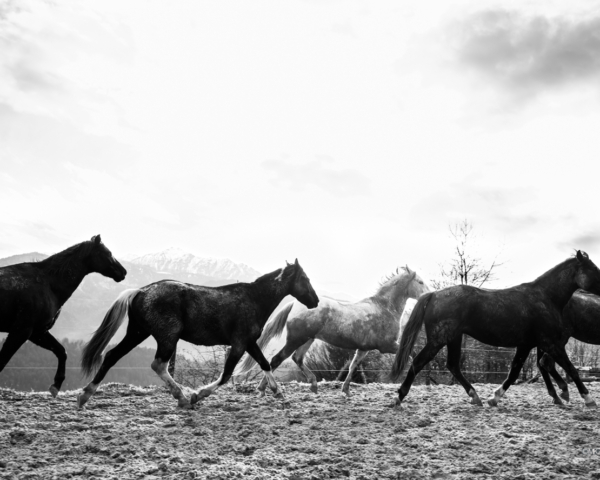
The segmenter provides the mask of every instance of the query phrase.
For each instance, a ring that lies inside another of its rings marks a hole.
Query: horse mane
[[[380,292],[384,286],[385,286],[392,280],[404,273],[409,273],[407,274],[413,273],[407,265],[405,266],[398,267],[393,271],[384,277],[379,283],[379,287],[376,294]],[[404,272],[401,271],[404,270]]]
[[[268,273],[265,274],[257,278],[253,283],[258,283],[267,281],[271,282],[275,280],[279,276],[283,277],[283,276],[290,267],[294,267],[294,264],[289,264],[284,267],[285,268],[280,268],[272,272]]]
[[[576,254],[573,255],[548,270],[534,280],[534,282],[544,281],[545,279],[563,271],[571,268],[573,261],[577,261],[576,258]]]
[[[90,241],[85,241],[78,244],[74,245],[39,262],[39,265],[45,267],[49,273],[58,274],[63,274],[68,273],[79,263],[90,254],[94,246],[94,242]]]

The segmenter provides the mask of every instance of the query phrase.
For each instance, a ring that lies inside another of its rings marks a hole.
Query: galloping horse
[[[275,370],[286,359],[293,354],[293,359],[310,381],[312,392],[317,393],[317,378],[303,363],[304,357],[314,341],[318,339],[338,347],[348,349],[357,349],[342,389],[348,397],[350,381],[355,370],[370,350],[378,350],[382,353],[396,353],[398,346],[400,318],[408,298],[416,299],[429,290],[421,278],[406,266],[400,271],[398,270],[382,284],[374,295],[356,303],[344,304],[332,299],[322,299],[318,309],[303,311],[288,320],[293,303],[288,304],[282,311],[267,324],[258,343],[262,349],[275,337],[280,335],[287,323],[287,334],[286,345],[271,359],[271,369]],[[239,373],[244,373],[253,367],[254,363],[249,356],[240,365]],[[264,378],[258,388],[264,395],[266,382]]]
[[[566,329],[568,329],[570,336],[580,341],[591,344],[600,345],[600,297],[584,290],[577,290],[573,295],[563,310],[563,321]],[[569,399],[568,385],[556,370],[555,363],[552,358],[548,355],[538,351],[538,365],[543,378],[550,394],[554,398],[556,404],[563,404],[557,396],[548,373],[553,377],[562,391],[560,396],[568,401]]]
[[[101,325],[84,348],[81,365],[85,374],[97,373],[78,398],[78,404],[80,408],[89,400],[108,371],[117,361],[151,335],[157,340],[157,352],[151,367],[165,383],[181,408],[189,408],[200,399],[208,396],[229,380],[237,363],[246,351],[259,363],[270,386],[278,398],[284,398],[276,383],[269,364],[256,343],[269,316],[286,295],[292,295],[309,308],[316,308],[319,300],[304,271],[296,259],[295,263],[262,276],[251,283],[238,283],[217,287],[198,286],[170,280],[160,281],[138,289],[127,290],[118,297],[108,311]],[[167,367],[179,339],[198,345],[231,345],[221,376],[188,399],[169,373]],[[129,321],[126,334],[122,341],[102,358],[102,353],[128,313]]]
[[[508,377],[488,401],[490,406],[496,406],[499,400],[516,379],[530,351],[536,347],[546,352],[574,379],[580,394],[589,408],[596,405],[564,350],[571,333],[564,325],[561,313],[575,291],[581,288],[600,294],[600,271],[584,252],[577,251],[576,255],[559,264],[532,282],[501,290],[485,290],[466,285],[454,286],[424,295],[418,300],[402,336],[391,374],[391,378],[398,378],[408,361],[418,334],[424,323],[427,336],[427,343],[414,359],[405,379],[398,391],[397,406],[400,406],[417,374],[432,359],[443,346],[447,346],[447,367],[464,388],[474,404],[483,405],[477,394],[460,370],[461,340],[463,334],[469,335],[480,342],[495,346],[517,348]]]
[[[127,272],[101,241],[101,236],[97,235],[90,240],[78,244],[38,262],[16,264],[0,268],[0,332],[9,332],[0,353],[0,373],[18,349],[28,340],[37,345],[54,353],[58,360],[58,366],[54,381],[49,390],[56,397],[64,380],[67,355],[65,349],[49,332],[58,318],[61,309],[88,273],[97,272],[118,282],[124,279]]]

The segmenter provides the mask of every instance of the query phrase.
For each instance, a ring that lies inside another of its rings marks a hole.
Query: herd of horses
[[[165,383],[180,407],[189,408],[228,381],[234,373],[245,373],[257,363],[265,374],[258,387],[263,396],[268,385],[277,397],[287,403],[272,374],[290,355],[310,381],[312,392],[317,392],[316,376],[304,365],[304,357],[316,339],[343,348],[356,350],[342,391],[348,395],[351,376],[369,350],[396,354],[389,378],[397,380],[414,358],[398,391],[397,406],[401,405],[417,375],[443,347],[447,346],[447,368],[463,387],[475,405],[482,405],[481,399],[460,370],[462,336],[468,335],[485,344],[517,349],[508,376],[487,401],[493,407],[516,380],[530,351],[537,348],[538,367],[554,404],[562,404],[550,377],[554,378],[565,400],[569,399],[567,383],[556,370],[555,361],[571,377],[588,408],[596,405],[564,349],[570,337],[589,343],[600,344],[600,271],[585,252],[577,251],[575,255],[549,270],[533,281],[505,289],[491,290],[462,285],[431,291],[417,274],[406,266],[399,269],[382,283],[374,295],[356,303],[342,302],[325,297],[319,299],[298,261],[264,275],[250,283],[236,283],[219,287],[208,287],[166,280],[122,292],[110,307],[101,324],[84,348],[81,364],[84,373],[94,377],[77,399],[80,409],[91,398],[109,370],[121,358],[151,335],[157,341],[157,351],[151,367]],[[87,274],[95,272],[120,283],[127,273],[98,235],[38,262],[22,263],[0,268],[0,331],[8,333],[0,354],[0,373],[26,340],[55,353],[59,366],[49,392],[56,397],[65,378],[66,351],[50,332],[62,308]],[[188,397],[170,375],[167,367],[180,339],[196,345],[226,345],[231,346],[220,378]],[[286,328],[286,345],[268,362],[263,353],[264,347]],[[114,348],[104,351],[126,317],[129,319],[125,336]],[[427,340],[425,345],[415,356],[413,350],[418,334],[424,326]],[[290,294],[297,300],[288,304],[268,321],[280,303]]]

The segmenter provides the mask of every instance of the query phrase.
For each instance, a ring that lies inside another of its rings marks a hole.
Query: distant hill
[[[161,252],[145,255],[131,259],[130,262],[136,264],[149,266],[159,272],[184,273],[199,275],[208,279],[215,279],[245,282],[252,282],[262,274],[251,267],[242,263],[237,263],[227,259],[220,259],[200,257],[194,255],[186,252],[178,248],[171,248]]]

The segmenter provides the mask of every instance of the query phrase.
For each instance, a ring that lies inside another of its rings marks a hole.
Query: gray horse
[[[293,359],[311,383],[311,390],[317,394],[317,378],[303,363],[304,357],[314,341],[318,339],[337,347],[356,350],[343,386],[343,392],[349,396],[349,384],[355,370],[370,350],[378,350],[382,353],[396,353],[399,345],[400,319],[408,299],[415,299],[430,291],[421,278],[407,267],[403,267],[382,283],[374,295],[356,303],[344,303],[322,296],[318,308],[310,310],[303,308],[296,314],[290,318],[291,309],[297,310],[298,302],[290,302],[266,325],[257,344],[263,349],[274,338],[280,335],[287,324],[287,337],[285,346],[274,356],[270,363],[272,371],[293,354]],[[248,355],[239,366],[237,374],[242,374],[254,367],[255,361]],[[262,380],[258,388],[264,394],[267,384]]]

